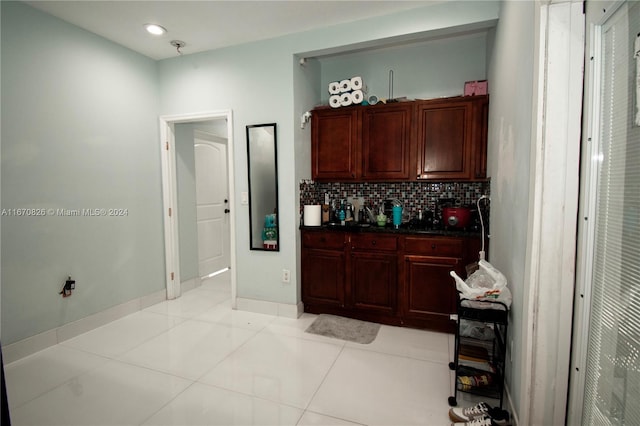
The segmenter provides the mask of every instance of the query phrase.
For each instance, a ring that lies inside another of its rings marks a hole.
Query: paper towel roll
[[[352,103],[354,104],[358,104],[362,103],[364,99],[364,95],[362,91],[363,90],[356,90],[352,92],[351,93]]]
[[[351,95],[351,93],[342,93],[344,94],[340,95],[340,106],[348,106],[352,104],[353,102]]]
[[[304,226],[321,226],[321,205],[304,205],[303,212],[303,222]]]
[[[356,90],[362,90],[364,89],[364,85],[363,80],[361,76],[356,76],[351,78],[350,83],[351,81],[351,89],[355,91]]]
[[[329,99],[329,105],[334,108],[337,108],[341,106],[341,96],[339,95],[331,95]]]
[[[336,81],[329,83],[328,90],[331,95],[333,95],[341,93],[341,89],[340,82]]]
[[[350,79],[346,79],[341,81],[340,82],[340,92],[344,93],[345,92],[349,92],[352,90],[351,81]]]

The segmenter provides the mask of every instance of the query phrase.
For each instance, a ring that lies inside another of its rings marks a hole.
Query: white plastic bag
[[[454,271],[449,272],[456,282],[456,287],[460,294],[460,298],[483,301],[497,301],[505,304],[509,309],[512,299],[511,293],[508,288],[506,279],[502,273],[485,260],[479,260],[479,269],[469,276],[466,281],[462,280]]]

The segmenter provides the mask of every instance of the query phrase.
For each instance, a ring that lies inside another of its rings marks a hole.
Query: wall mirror
[[[276,123],[246,126],[247,142],[249,203],[250,239],[250,250],[279,251],[278,202],[277,167],[277,146]]]

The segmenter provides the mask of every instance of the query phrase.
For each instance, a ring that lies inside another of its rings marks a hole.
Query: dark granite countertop
[[[345,225],[327,223],[320,226],[300,226],[300,230],[325,230],[341,232],[376,233],[398,234],[405,235],[441,236],[458,237],[481,237],[481,232],[477,231],[456,230],[444,229],[429,229],[412,227],[406,224],[401,225],[397,230],[391,225],[380,227],[376,225],[361,225],[347,221]]]

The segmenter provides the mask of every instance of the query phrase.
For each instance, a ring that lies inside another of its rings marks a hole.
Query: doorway
[[[233,158],[233,133],[232,114],[230,110],[160,117],[162,156],[163,211],[165,236],[165,254],[167,299],[178,298],[182,292],[181,284],[185,276],[202,277],[199,263],[203,263],[203,271],[229,267],[231,271],[231,286],[232,308],[235,308],[236,291],[235,256],[235,218],[233,212],[234,201]],[[179,151],[186,149],[191,150],[193,167],[191,189],[184,191],[185,179],[179,179],[179,167],[183,166]],[[196,157],[201,166],[199,180],[210,184],[200,186],[200,195],[202,211],[200,230],[206,233],[214,231],[215,235],[200,243],[197,219]],[[218,171],[209,172],[220,167],[208,165],[207,161],[223,162],[226,170],[224,174],[225,186],[226,198],[216,201],[221,192],[210,182],[223,180]],[[194,230],[190,240],[195,243],[193,251],[185,255],[184,247],[181,247],[181,227],[186,241],[190,237],[184,226],[185,221],[191,221],[190,227]],[[192,203],[186,202],[194,210],[190,218],[180,221],[181,199],[188,198],[187,193],[192,193]],[[214,135],[202,130],[203,123],[212,121],[223,124],[222,128],[226,138],[220,135]],[[192,135],[189,148],[176,144],[176,134],[182,132],[186,128],[190,129]],[[183,258],[194,258],[194,270],[186,270],[190,262],[181,262],[181,251]]]

